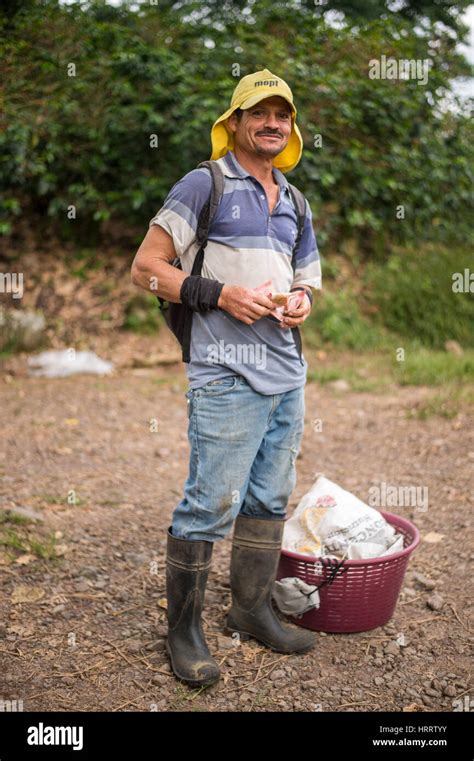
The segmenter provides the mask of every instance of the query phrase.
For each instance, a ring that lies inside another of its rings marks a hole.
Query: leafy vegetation
[[[70,270],[79,281],[87,281],[89,271],[103,266],[97,253],[105,233],[123,234],[121,249],[130,254],[173,184],[210,154],[210,128],[227,105],[239,77],[266,66],[288,81],[293,90],[304,141],[303,159],[288,178],[302,189],[310,201],[322,260],[325,286],[304,329],[307,347],[329,345],[361,351],[392,352],[394,344],[442,349],[446,340],[457,340],[464,348],[473,346],[474,299],[471,291],[453,292],[452,276],[470,268],[468,241],[472,238],[472,172],[474,144],[470,105],[453,96],[452,80],[471,71],[456,45],[467,35],[460,17],[470,3],[446,1],[339,0],[319,5],[310,0],[258,0],[213,0],[110,5],[102,0],[62,3],[57,0],[6,0],[0,12],[0,76],[4,114],[0,140],[0,233],[11,237],[13,253],[18,222],[27,219],[38,237],[56,235],[76,247]],[[163,324],[155,298],[140,295],[125,306],[124,328],[152,334]],[[382,57],[430,63],[426,82],[418,78],[370,78],[370,62]],[[104,307],[113,292],[103,291]]]
[[[474,346],[474,286],[464,276],[465,269],[470,273],[472,265],[472,251],[462,247],[444,247],[431,245],[426,247],[410,247],[394,254],[385,266],[369,265],[365,279],[370,300],[376,308],[381,321],[389,329],[433,348],[442,348],[446,340],[456,340],[463,346]],[[458,277],[462,281],[461,290],[457,293],[456,286]]]
[[[287,80],[293,88],[305,145],[303,159],[290,178],[305,192],[312,205],[319,242],[325,250],[336,250],[350,238],[363,253],[386,261],[395,244],[417,244],[423,240],[465,240],[468,231],[472,129],[466,109],[448,110],[442,108],[454,77],[469,73],[467,65],[456,51],[455,40],[465,32],[459,20],[466,3],[405,2],[403,12],[396,13],[382,0],[365,3],[336,2],[328,5],[341,12],[341,24],[330,23],[325,9],[308,2],[261,0],[257,3],[232,2],[140,4],[139,10],[97,2],[61,4],[56,0],[41,0],[36,3],[7,2],[2,17],[1,74],[6,124],[0,135],[1,232],[14,231],[16,218],[35,214],[67,238],[90,237],[96,231],[121,223],[142,229],[161,204],[172,184],[210,154],[210,127],[227,105],[238,78],[265,65]],[[382,56],[432,61],[426,85],[415,79],[370,79],[369,62]]]

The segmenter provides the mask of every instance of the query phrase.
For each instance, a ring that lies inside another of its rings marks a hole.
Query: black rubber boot
[[[167,536],[167,550],[166,573],[168,632],[166,647],[174,674],[182,681],[193,687],[206,686],[216,682],[220,676],[219,667],[209,651],[203,632],[201,617],[206,585],[212,558],[213,543],[206,541],[193,541],[179,538],[172,535],[170,526]]]
[[[226,631],[229,635],[237,632],[242,640],[253,637],[273,650],[283,653],[303,653],[309,651],[316,643],[316,638],[313,632],[291,625],[284,625],[276,614],[271,604],[272,592],[280,556],[284,525],[284,519],[268,519],[254,518],[239,514],[235,522],[232,544],[230,572],[230,582],[232,594],[232,606],[228,615]]]

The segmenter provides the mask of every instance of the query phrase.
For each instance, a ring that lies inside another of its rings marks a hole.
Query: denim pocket
[[[239,376],[237,375],[230,375],[209,382],[199,389],[197,389],[200,395],[209,396],[213,396],[222,395],[230,392],[237,387]]]

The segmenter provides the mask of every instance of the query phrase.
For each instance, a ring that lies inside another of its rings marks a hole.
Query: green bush
[[[447,112],[441,107],[454,77],[469,73],[448,27],[429,23],[445,16],[459,32],[453,11],[466,1],[441,9],[439,2],[426,2],[419,13],[414,2],[405,3],[403,13],[392,12],[389,2],[342,3],[345,19],[338,29],[326,22],[324,9],[310,2],[264,0],[251,4],[243,2],[174,3],[169,0],[114,7],[98,0],[63,4],[56,0],[39,0],[25,4],[11,0],[0,19],[0,75],[5,126],[0,135],[0,232],[11,232],[18,217],[40,217],[49,233],[53,228],[69,239],[94,240],[94,231],[117,223],[144,228],[174,183],[210,155],[210,128],[226,107],[239,77],[266,66],[287,80],[293,89],[305,145],[303,159],[289,177],[311,201],[320,245],[337,250],[345,239],[352,238],[363,253],[386,259],[394,242],[401,244],[422,240],[466,239],[470,226],[470,167],[473,155],[472,125],[463,109]],[[401,59],[431,59],[434,63],[425,86],[414,80],[370,79],[368,62],[383,55]],[[402,204],[406,216],[401,222],[395,211]]]
[[[385,265],[370,264],[367,270],[366,281],[369,299],[377,307],[380,321],[390,330],[433,348],[442,348],[446,340],[455,339],[464,347],[474,346],[474,294],[470,292],[453,293],[453,274],[472,270],[472,252],[458,248],[425,246],[424,248],[410,248],[393,255]]]
[[[356,296],[348,291],[340,290],[336,292],[324,291],[320,295],[316,294],[313,309],[309,318],[305,321],[303,329],[305,339],[309,346],[328,343],[339,348],[362,349],[370,349],[385,346],[387,339],[384,330],[374,324],[366,317],[362,313]]]

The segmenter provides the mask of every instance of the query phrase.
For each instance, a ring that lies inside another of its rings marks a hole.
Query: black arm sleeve
[[[182,303],[187,305],[192,311],[201,312],[206,312],[212,309],[216,309],[218,305],[218,301],[224,284],[218,281],[196,275],[190,275],[183,281],[180,292],[180,298]]]

